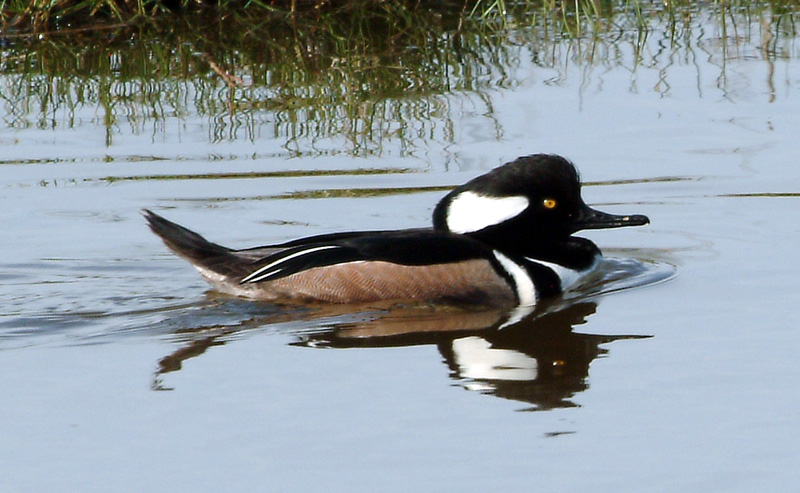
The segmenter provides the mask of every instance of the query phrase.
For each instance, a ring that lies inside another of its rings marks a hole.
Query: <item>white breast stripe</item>
[[[536,305],[537,297],[536,289],[531,278],[525,269],[495,249],[493,252],[498,261],[506,272],[511,276],[514,282],[517,295],[520,305]]]
[[[579,271],[565,267],[561,265],[536,259],[526,257],[526,259],[532,262],[540,264],[554,271],[557,276],[559,277],[562,291],[565,291],[576,284],[582,275],[592,270],[596,264],[594,264],[588,269],[584,271]]]
[[[490,226],[499,224],[518,215],[528,207],[529,199],[523,196],[493,197],[480,195],[470,191],[466,191],[457,195],[450,203],[447,210],[447,226],[454,233],[462,234],[475,232]]]
[[[241,281],[242,283],[257,282],[276,273],[283,269],[279,269],[275,272],[267,274],[262,274],[274,268],[282,263],[301,256],[310,254],[319,251],[328,249],[339,248],[337,245],[327,245],[299,251],[270,263],[260,268],[246,277]]]

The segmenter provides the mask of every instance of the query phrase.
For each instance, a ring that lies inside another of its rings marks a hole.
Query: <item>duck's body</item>
[[[281,244],[241,250],[234,250],[209,242],[199,235],[149,211],[144,211],[150,227],[171,249],[191,262],[217,290],[258,300],[308,302],[347,303],[395,300],[477,304],[492,306],[534,305],[541,298],[558,294],[599,261],[600,251],[590,240],[570,236],[577,229],[647,224],[645,216],[611,216],[589,208],[580,198],[580,183],[572,164],[559,156],[535,155],[518,159],[477,178],[454,190],[441,201],[434,212],[434,229],[336,233],[305,238]]]
[[[426,229],[394,231],[345,233],[312,237],[281,244],[241,250],[234,250],[209,242],[200,236],[149,211],[144,211],[152,229],[174,251],[191,262],[209,282],[222,292],[260,300],[341,303],[368,302],[387,300],[416,300],[501,306],[533,303],[534,289],[523,280],[520,295],[513,275],[522,267],[504,255],[467,236]],[[529,275],[537,277],[538,291],[546,296],[560,292],[559,281],[554,272],[531,263]]]

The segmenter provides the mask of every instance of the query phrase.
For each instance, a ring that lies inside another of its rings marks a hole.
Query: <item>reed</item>
[[[798,1],[758,2],[720,0],[701,10],[698,2],[619,0],[421,2],[390,0],[250,2],[221,1],[212,8],[191,1],[172,5],[141,0],[45,1],[1,0],[4,26],[0,39],[0,98],[5,110],[5,126],[49,128],[77,126],[87,109],[105,129],[108,146],[119,133],[158,134],[168,119],[198,116],[207,120],[209,142],[275,137],[290,154],[346,152],[355,155],[379,154],[389,140],[408,153],[420,139],[447,145],[457,140],[451,109],[454,94],[491,116],[491,90],[519,83],[512,74],[522,51],[542,67],[558,68],[569,60],[586,65],[613,60],[612,53],[631,46],[638,64],[645,58],[644,44],[651,35],[681,45],[697,15],[711,15],[724,34],[721,43],[734,49],[742,26],[762,25],[771,35],[764,38],[764,56],[780,57],[786,40],[795,38],[800,21]],[[87,12],[93,16],[79,22],[74,19]],[[50,6],[48,15],[36,5]],[[57,17],[52,6],[64,7]]]
[[[391,23],[394,19],[400,22],[411,12],[422,10],[467,18],[498,21],[504,24],[546,20],[572,35],[580,36],[586,24],[596,27],[609,21],[616,12],[627,11],[630,17],[643,26],[651,16],[664,14],[675,17],[684,17],[710,4],[721,13],[770,10],[776,13],[785,13],[795,11],[800,0],[753,1],[749,0],[716,0],[712,2],[696,2],[687,0],[518,0],[511,2],[504,0],[441,0],[430,2],[419,0],[0,0],[0,26],[4,35],[40,34],[63,30],[105,29],[111,26],[164,20],[204,12],[248,17],[253,20],[268,18],[302,17],[322,20],[326,15],[353,14],[385,15]]]

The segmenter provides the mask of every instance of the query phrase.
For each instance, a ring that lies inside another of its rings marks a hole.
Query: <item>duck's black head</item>
[[[591,208],[585,204],[581,196],[581,184],[577,170],[571,162],[557,155],[537,154],[519,158],[476,178],[453,190],[439,202],[434,211],[434,229],[472,236],[497,249],[526,256],[534,256],[569,241],[573,233],[585,229],[596,229],[643,225],[650,221],[643,215],[620,216],[605,213]]]

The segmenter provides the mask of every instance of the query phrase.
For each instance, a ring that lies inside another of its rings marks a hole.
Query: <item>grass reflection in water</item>
[[[88,124],[104,128],[107,147],[124,135],[150,136],[153,141],[163,140],[171,122],[200,121],[207,142],[276,140],[289,156],[345,153],[357,156],[382,155],[388,143],[400,156],[436,144],[445,147],[460,141],[457,115],[469,112],[489,121],[499,139],[507,131],[491,116],[495,90],[527,83],[524,74],[516,72],[523,60],[531,59],[539,69],[555,71],[550,83],[559,84],[569,64],[594,66],[659,67],[663,75],[657,90],[669,94],[669,67],[699,55],[719,58],[719,84],[725,84],[725,61],[736,56],[785,57],[795,49],[798,15],[796,2],[722,4],[700,8],[693,2],[531,2],[438,2],[434,4],[361,1],[303,10],[318,4],[301,2],[293,15],[271,8],[236,8],[230,1],[218,8],[129,18],[120,10],[105,14],[117,24],[74,28],[77,14],[58,22],[50,18],[25,21],[25,10],[14,11],[15,2],[4,3],[0,89],[6,128],[66,129]],[[653,51],[653,46],[672,46],[672,50]],[[80,12],[80,2],[70,12]]]

